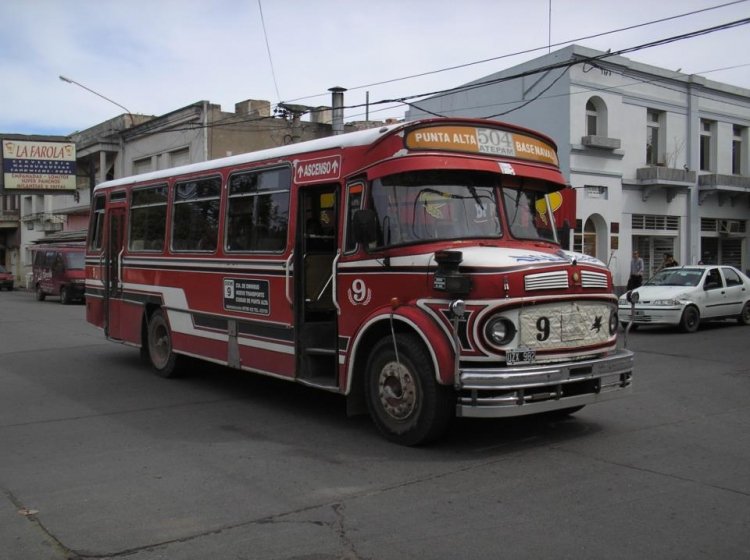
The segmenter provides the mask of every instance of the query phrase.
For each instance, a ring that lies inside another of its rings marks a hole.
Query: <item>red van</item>
[[[60,296],[60,302],[67,305],[75,301],[83,301],[85,292],[85,252],[83,244],[51,244],[32,247],[34,252],[33,267],[33,284],[36,294],[36,299],[41,302],[49,295]]]

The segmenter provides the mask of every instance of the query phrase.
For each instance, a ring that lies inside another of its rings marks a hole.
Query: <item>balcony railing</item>
[[[645,202],[655,189],[664,189],[666,193],[667,201],[670,202],[678,192],[685,192],[696,183],[696,172],[683,169],[660,166],[650,166],[635,170],[637,183],[642,187],[642,200]]]
[[[710,194],[718,194],[720,204],[728,198],[733,205],[740,196],[750,196],[750,177],[741,175],[703,174],[698,177],[699,190],[700,194],[699,199],[699,203],[703,203]]]
[[[609,150],[615,150],[621,148],[621,143],[620,139],[610,138],[604,136],[592,135],[587,136],[583,136],[581,140],[581,144],[587,147]]]

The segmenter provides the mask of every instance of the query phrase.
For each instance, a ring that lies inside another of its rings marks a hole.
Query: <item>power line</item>
[[[392,104],[396,103],[408,105],[436,116],[443,116],[417,106],[412,100],[425,97],[433,99],[456,93],[467,91],[557,69],[564,70],[555,80],[532,99],[523,105],[524,106],[537,99],[554,85],[565,73],[571,67],[578,64],[592,63],[623,54],[634,52],[712,33],[744,25],[750,24],[750,18],[745,18],[740,20],[661,39],[638,45],[604,53],[595,56],[575,58],[510,75],[483,81],[476,82],[433,92],[411,95],[393,99],[386,99],[365,104],[346,105],[344,109],[355,109],[370,105]],[[207,127],[222,126],[229,126],[269,119],[274,117],[252,117],[245,119],[237,119],[229,116],[219,121],[203,125],[199,125],[178,129],[172,129],[168,131],[194,130]],[[520,108],[518,107],[492,117],[504,115]],[[310,109],[310,113],[328,109]],[[662,84],[655,84],[671,89]],[[646,79],[640,82],[648,82]]]
[[[262,9],[261,0],[258,0],[258,5],[266,45],[269,61],[271,71],[275,89],[278,100],[281,100],[275,73],[269,42]]]
[[[639,28],[677,19],[746,2],[749,0],[736,0],[714,6],[641,23],[616,29],[542,46],[470,62],[415,74],[347,88],[350,91],[392,83],[426,76],[504,59],[525,54],[528,54],[553,47],[556,47]],[[317,94],[296,98],[288,101],[290,102],[319,97],[328,93]]]

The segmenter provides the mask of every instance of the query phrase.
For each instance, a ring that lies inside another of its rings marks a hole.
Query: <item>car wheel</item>
[[[157,310],[150,317],[148,323],[148,334],[147,338],[148,348],[148,355],[153,369],[159,376],[167,378],[172,378],[181,376],[180,365],[180,357],[173,352],[172,343],[171,331],[165,316],[161,310]]]
[[[365,391],[368,408],[373,421],[386,439],[399,444],[411,446],[427,443],[438,438],[447,430],[455,413],[455,401],[453,389],[437,383],[431,361],[420,339],[413,335],[404,335],[397,339],[398,351],[394,351],[394,343],[391,337],[384,338],[374,347],[370,355],[365,380]]]
[[[697,331],[700,323],[700,314],[698,309],[693,306],[687,306],[683,312],[680,324],[681,330],[688,333],[693,333]]]
[[[38,286],[37,285],[35,294],[37,302],[38,301],[44,301],[46,296],[41,287],[42,286]]]
[[[744,305],[740,314],[738,317],[738,322],[743,325],[750,325],[750,300],[744,304]]]

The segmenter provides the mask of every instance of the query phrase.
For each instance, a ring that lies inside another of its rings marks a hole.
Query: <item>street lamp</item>
[[[133,115],[132,115],[131,111],[122,105],[103,95],[74,80],[73,80],[62,75],[58,75],[60,80],[68,83],[76,85],[96,95],[125,110],[130,117],[131,127],[134,125]]]

